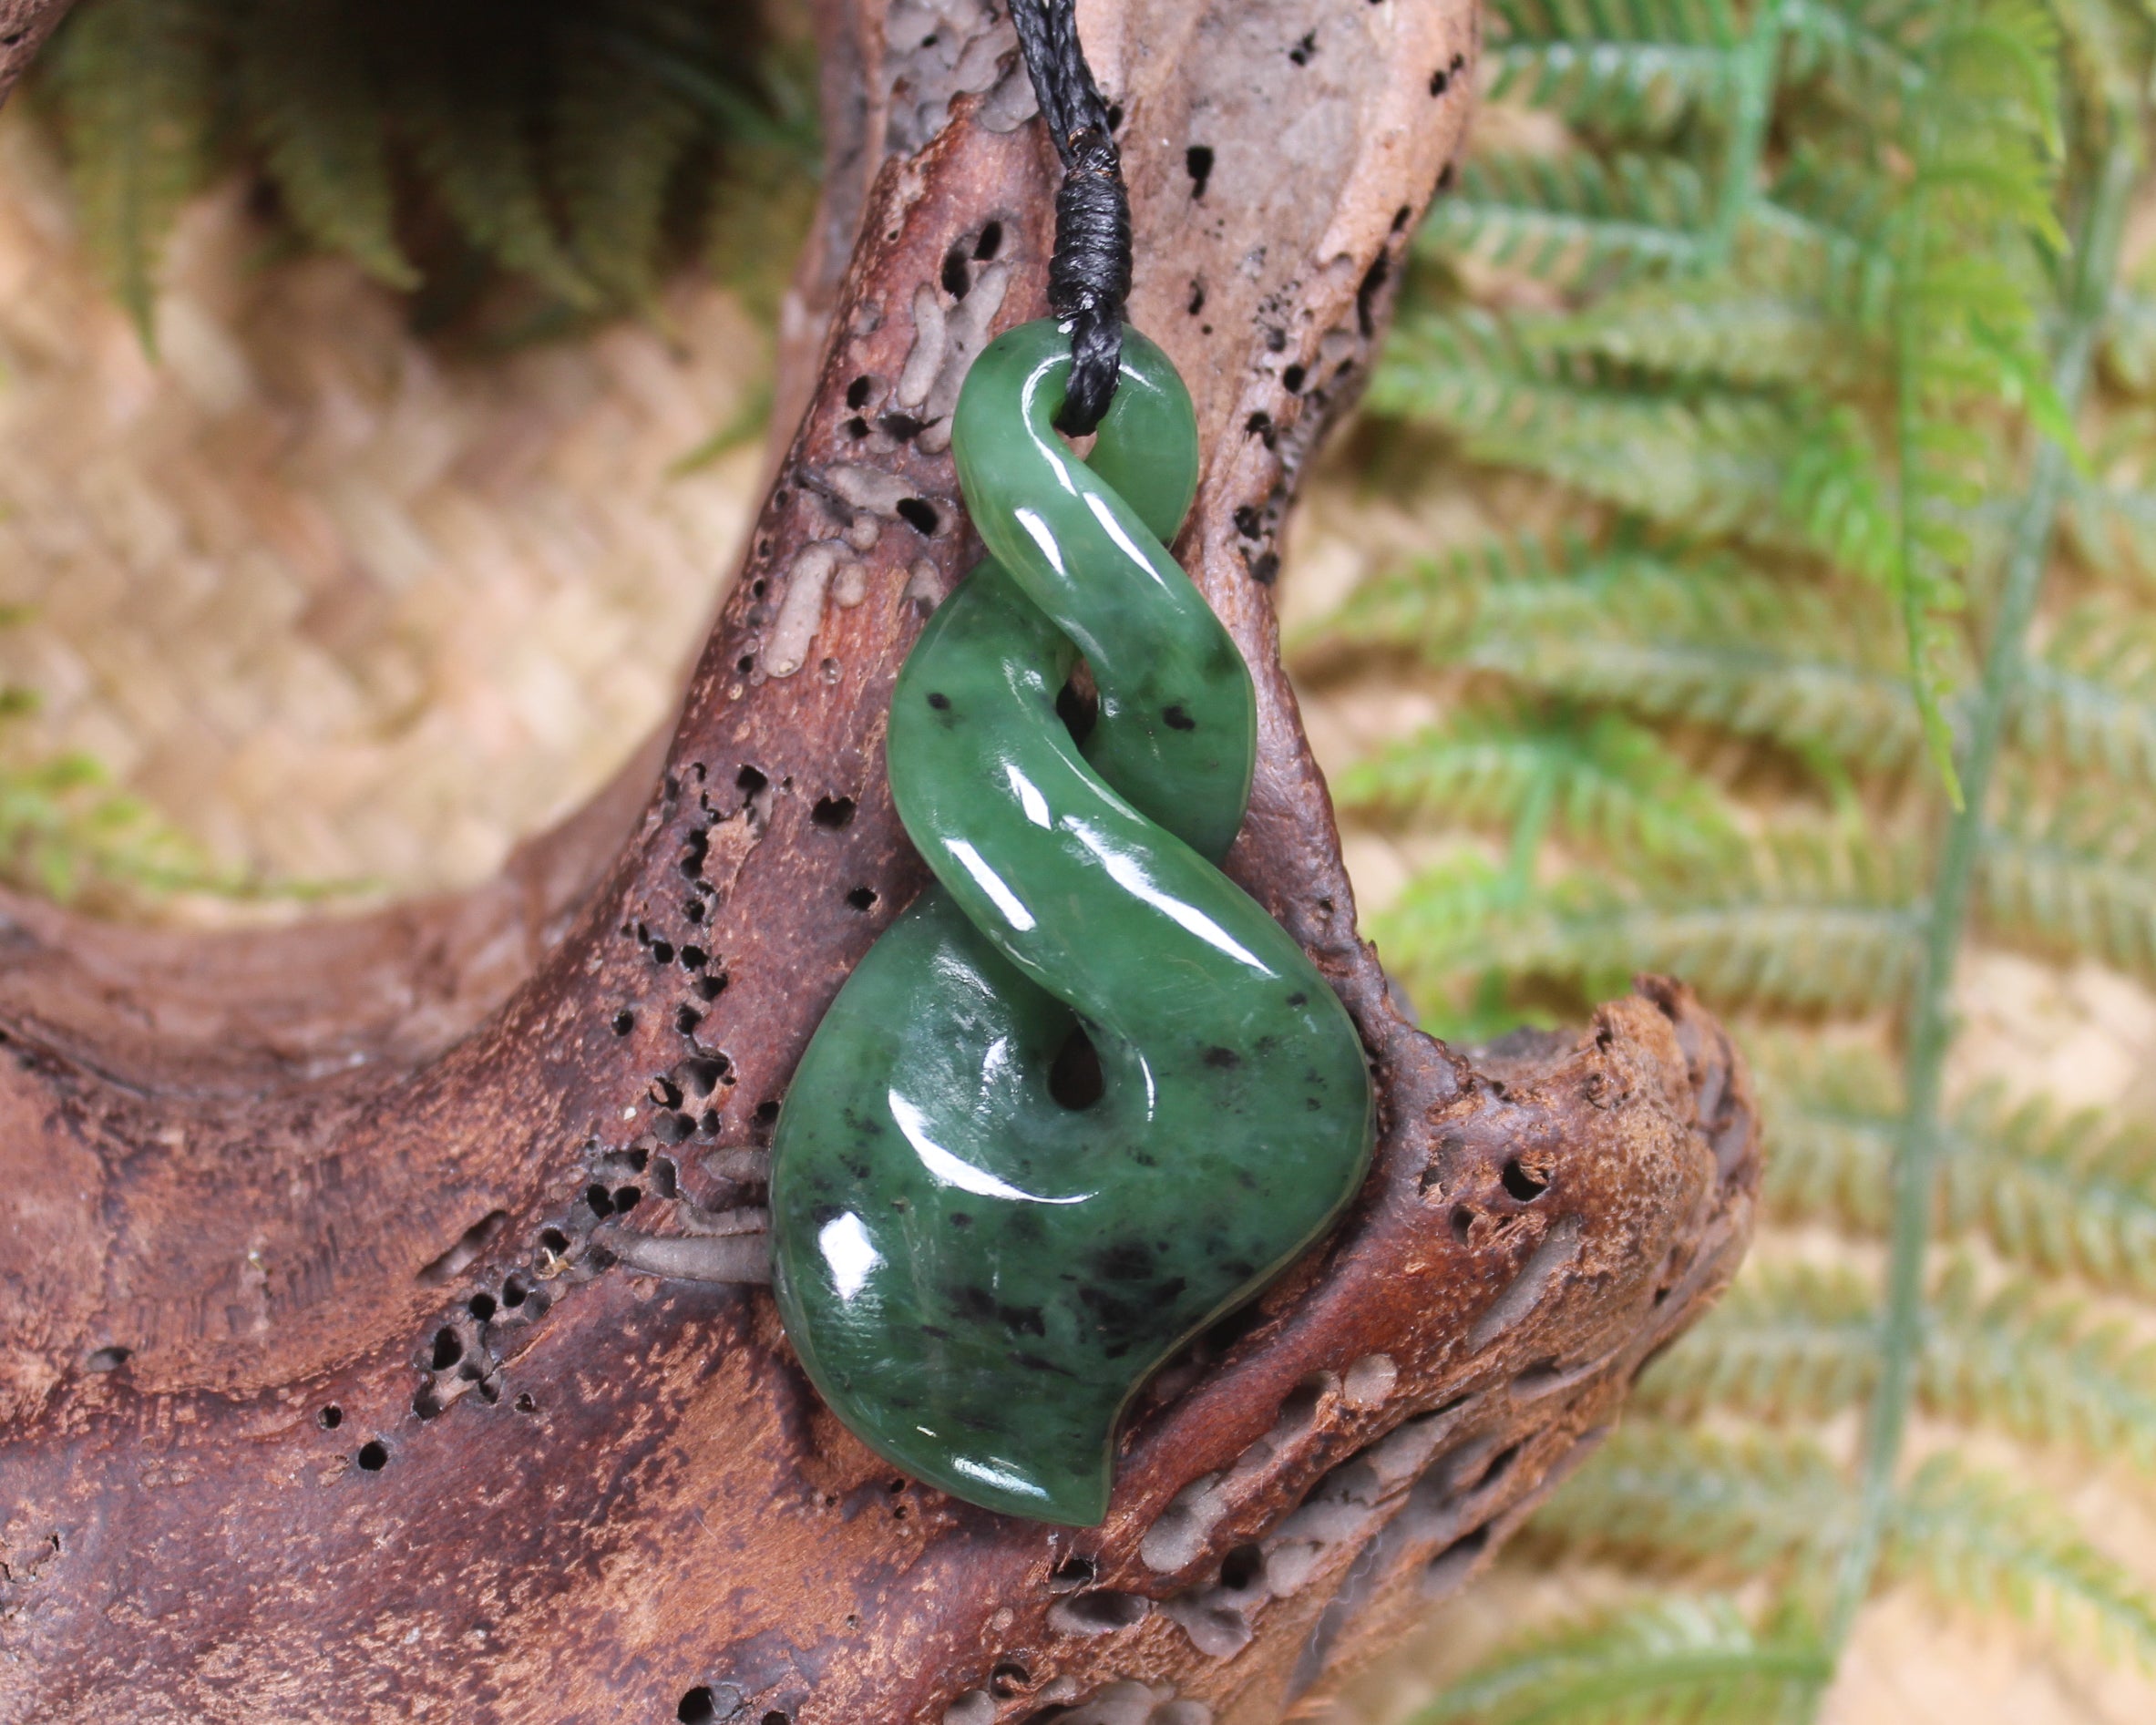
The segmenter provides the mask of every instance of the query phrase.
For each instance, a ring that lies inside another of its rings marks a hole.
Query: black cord
[[[1106,108],[1077,37],[1073,0],[1011,0],[1011,10],[1028,72],[1065,173],[1056,199],[1056,226],[1048,291],[1051,309],[1070,328],[1074,363],[1058,428],[1076,436],[1092,432],[1106,411],[1119,380],[1124,308],[1132,280],[1132,240],[1128,200]]]

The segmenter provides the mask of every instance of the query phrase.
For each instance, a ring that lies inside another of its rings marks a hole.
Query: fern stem
[[[1925,1261],[1934,1206],[1946,1062],[1954,1038],[1949,997],[1984,835],[1984,813],[2007,718],[2024,666],[2027,639],[2043,582],[2068,476],[2069,457],[2048,437],[2040,444],[2016,529],[1971,719],[1962,771],[1962,800],[1948,827],[1926,915],[1922,965],[1906,1021],[1905,1106],[1896,1158],[1882,1373],[1870,1408],[1857,1525],[1839,1568],[1827,1645],[1842,1649],[1872,1585],[1896,1498],[1896,1481],[1922,1344]],[[2054,372],[2058,398],[2069,414],[2080,399],[2118,260],[2125,213],[2139,158],[2138,120],[2131,114],[2113,114],[2110,144],[2086,217]]]
[[[1732,70],[1733,100],[1718,184],[1713,222],[1698,256],[1702,271],[1726,267],[1739,231],[1755,200],[1784,29],[1783,8],[1778,0],[1762,0]]]

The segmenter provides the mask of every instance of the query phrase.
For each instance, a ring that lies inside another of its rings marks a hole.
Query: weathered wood
[[[71,4],[71,0],[0,0],[0,100],[4,100]]]
[[[1228,868],[1304,942],[1355,1013],[1381,1080],[1382,1144],[1363,1197],[1325,1246],[1150,1387],[1130,1428],[1109,1523],[1081,1534],[993,1517],[898,1481],[836,1424],[806,1387],[760,1289],[700,1276],[752,1276],[760,1151],[796,1057],[846,971],[923,879],[885,794],[878,750],[889,683],[920,620],[973,556],[936,417],[980,337],[1041,309],[1051,163],[1005,25],[970,0],[826,0],[826,210],[788,312],[800,420],[652,791],[648,766],[481,892],[345,924],[209,940],[88,928],[46,908],[10,902],[0,979],[0,1717],[18,1720],[666,1720],[1252,1725],[1314,1707],[1339,1669],[1473,1571],[1609,1422],[1635,1371],[1727,1280],[1749,1232],[1757,1141],[1746,1080],[1725,1038],[1679,989],[1649,982],[1576,1038],[1532,1039],[1473,1065],[1403,1023],[1354,919],[1328,807],[1278,663],[1270,592],[1278,526],[1306,455],[1359,385],[1410,232],[1463,127],[1474,22],[1465,0],[1105,0],[1081,19],[1122,124],[1138,233],[1134,320],[1169,349],[1192,385],[1208,463],[1180,552],[1258,676],[1262,751],[1252,815]]]

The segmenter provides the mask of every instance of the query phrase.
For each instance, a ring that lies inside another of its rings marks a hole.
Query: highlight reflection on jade
[[[889,776],[900,817],[938,879],[874,946],[839,993],[797,1070],[777,1124],[771,1184],[775,1292],[789,1337],[817,1389],[849,1428],[902,1470],[972,1503],[1044,1520],[1091,1525],[1106,1513],[1116,1422],[1137,1385],[1195,1332],[1256,1292],[1319,1234],[1359,1186],[1371,1153],[1371,1085],[1358,1036],[1340,1002],[1291,939],[1213,866],[1235,837],[1248,798],[1255,749],[1253,685],[1232,640],[1164,547],[1190,505],[1198,465],[1194,414],[1180,378],[1156,345],[1126,331],[1121,383],[1088,460],[1076,458],[1052,428],[1070,367],[1068,337],[1045,320],[999,337],[968,374],[952,444],[968,507],[991,554],[931,618],[897,681],[888,734]],[[1097,717],[1079,741],[1057,707],[1081,653],[1098,692]]]

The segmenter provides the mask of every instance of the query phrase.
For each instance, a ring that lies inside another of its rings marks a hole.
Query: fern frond
[[[1555,156],[1520,154],[1470,159],[1454,190],[1435,204],[1415,243],[1425,255],[1472,254],[1544,280],[1572,282],[1591,275],[1605,282],[1648,272],[1688,269],[1700,262],[1711,211],[1709,193],[1696,167],[1679,157],[1627,155],[1607,160],[1585,151]]]
[[[1986,914],[1995,927],[2029,940],[2044,950],[2072,957],[2091,956],[2144,976],[2156,974],[2156,839],[2130,807],[2106,807],[2080,798],[2046,813],[2013,806],[1987,828],[1979,865],[1979,881]]]
[[[714,56],[714,46],[708,15],[669,0],[618,0],[609,15],[562,31],[555,71],[549,159],[572,249],[584,274],[617,303],[647,306],[655,290],[654,272],[672,181],[703,128],[703,117],[667,73],[667,61],[695,69]]]
[[[2156,1135],[2144,1124],[2108,1122],[2094,1113],[2069,1113],[2040,1102],[2013,1103],[2002,1089],[1979,1089],[1957,1104],[1948,1118],[1940,1162],[1940,1227],[1950,1236],[1980,1232],[2004,1258],[2046,1276],[2075,1273],[2100,1288],[2156,1295]],[[1822,1049],[1788,1038],[1770,1036],[1750,1041],[1772,1139],[1762,1193],[1772,1213],[1797,1222],[1830,1218],[1867,1236],[1884,1232],[1902,1107],[1898,1080],[1883,1058],[1864,1048]]]
[[[1584,354],[1658,374],[1750,386],[1771,385],[1831,387],[1875,374],[1881,360],[1873,344],[1849,340],[1851,331],[1812,297],[1720,276],[1679,284],[1651,283],[1605,294],[1579,311],[1520,327],[1525,345],[1559,353]]]
[[[1536,1515],[1531,1528],[1538,1538],[1575,1553],[1627,1558],[1662,1570],[1740,1577],[1815,1564],[1831,1556],[1846,1537],[1855,1510],[1849,1486],[1825,1451],[1809,1438],[1759,1432],[1735,1436],[1643,1422],[1621,1427]]]
[[[2156,389],[2156,295],[2141,288],[2120,285],[2112,291],[2102,329],[2100,353],[2108,375],[2128,395],[2144,398]]]
[[[1555,1725],[1570,1720],[1624,1725],[1794,1725],[1809,1716],[1808,1702],[1832,1674],[1832,1663],[1813,1638],[1784,1625],[1757,1631],[1732,1599],[1671,1596],[1532,1636],[1488,1658],[1404,1721],[1404,1725]]]
[[[392,287],[413,288],[419,277],[395,236],[395,200],[379,83],[370,56],[353,52],[355,27],[351,0],[325,0],[319,5],[293,5],[287,0],[259,0],[248,10],[238,45],[237,71],[241,105],[269,170],[299,227],[318,243],[347,252],[367,272]]]
[[[1657,718],[1686,721],[1743,736],[1776,741],[1809,758],[1830,757],[1878,769],[1896,770],[1914,757],[1920,740],[1915,714],[1885,631],[1876,626],[1877,598],[1863,590],[1816,588],[1737,570],[1707,560],[1656,564],[1636,560],[1627,579],[1570,592],[1520,584],[1492,590],[1459,662],[1567,700],[1610,702]]]
[[[1372,922],[1381,942],[1417,991],[1432,991],[1460,969],[1609,985],[1640,970],[1682,975],[1719,1003],[1764,1002],[1840,1011],[1875,1009],[1901,999],[1913,975],[1921,913],[1912,856],[1890,845],[1874,850],[1830,836],[1787,832],[1740,851],[1733,861],[1709,868],[1671,869],[1647,889],[1621,894],[1598,878],[1573,877],[1469,931],[1448,917],[1441,931],[1457,943],[1447,950],[1429,924],[1420,880]]]
[[[1762,1198],[1769,1213],[1791,1223],[1833,1221],[1868,1236],[1884,1232],[1890,1206],[1892,1162],[1903,1108],[1900,1082],[1894,1068],[1875,1050],[1864,1045],[1821,1045],[1810,1038],[1765,1032],[1746,1042],[1761,1087],[1762,1118],[1771,1135],[1762,1183]]]
[[[2012,1104],[2001,1089],[1977,1091],[1954,1111],[1943,1168],[1944,1223],[1948,1231],[1980,1226],[2001,1255],[2049,1275],[2070,1269],[2099,1286],[2145,1294],[2156,1293],[2156,1137],[2142,1122],[2108,1122],[2094,1112],[2068,1113],[2040,1102]]]
[[[2145,581],[2156,580],[2156,487],[2149,474],[2149,452],[2156,444],[2156,414],[2143,410],[2119,415],[2090,455],[2089,472],[2066,475],[2067,500],[2060,519],[2077,554],[2097,572],[2104,576],[2132,575]]]
[[[1483,709],[1460,712],[1444,723],[1350,767],[1339,780],[1336,796],[1347,806],[1511,826],[1532,809],[1545,809],[1563,836],[1596,842],[1612,853],[1652,858],[1695,856],[1727,848],[1737,834],[1727,800],[1711,782],[1690,769],[1653,733],[1610,712],[1584,716],[1564,709],[1547,712]]]
[[[1851,1488],[1823,1450],[1808,1438],[1761,1433],[1731,1437],[1683,1428],[1648,1426],[1621,1429],[1536,1517],[1535,1534],[1571,1551],[1620,1556],[1658,1569],[1730,1577],[1810,1572],[1837,1553],[1851,1532],[1855,1514]],[[2091,1630],[2099,1645],[2146,1662],[2156,1660],[2156,1604],[2122,1567],[2089,1545],[2047,1500],[1966,1470],[1950,1455],[1928,1462],[1903,1486],[1892,1508],[1885,1557],[1888,1569],[1921,1580],[1943,1601]]]
[[[1442,557],[1384,570],[1359,585],[1338,610],[1293,639],[1296,649],[1321,641],[1410,651],[1433,664],[1448,664],[1459,654],[1488,604],[1529,612],[1545,606],[1576,617],[1591,608],[1593,594],[1619,588],[1635,573],[1651,577],[1667,560],[1626,546],[1605,547],[1576,537],[1551,544],[1532,537],[1491,539],[1452,549]]]
[[[1925,74],[1920,56],[1925,8],[1902,0],[1781,0],[1779,11],[1785,30],[1790,76],[1797,78],[1816,77],[1858,100],[1866,93],[1904,93],[1921,83]]]
[[[536,125],[547,86],[540,40],[480,8],[445,16],[437,29],[411,45],[411,56],[387,91],[391,111],[425,177],[457,225],[481,251],[529,276],[572,307],[588,308],[600,303],[600,291],[563,249],[550,207]]]
[[[1387,365],[1376,375],[1368,400],[1372,411],[1445,429],[1475,458],[1537,471],[1591,497],[1693,532],[1730,532],[1767,543],[1789,543],[1795,532],[1780,509],[1782,471],[1805,428],[1792,405],[1768,394],[1726,389],[1687,389],[1620,367],[1533,349],[1522,338],[1518,323],[1470,311],[1411,321],[1395,332]]]
[[[2126,1569],[2089,1545],[2049,1502],[1989,1476],[1966,1471],[1956,1458],[1942,1454],[1925,1464],[1904,1487],[1895,1507],[1888,1558],[1891,1567],[1919,1576],[1943,1600],[2087,1633],[2104,1652],[2156,1665],[2156,1604]]]
[[[1491,91],[1560,113],[1579,125],[1607,132],[1666,134],[1699,106],[1720,98],[1733,73],[1732,64],[1740,38],[1737,22],[1724,0],[1494,0],[1493,41],[1484,54]]]
[[[2011,715],[2016,741],[2026,751],[2055,756],[2064,768],[2078,770],[2101,769],[2124,784],[2156,785],[2156,630],[2145,617],[2110,604],[2087,603],[2064,615],[2046,645],[2025,663]]]
[[[183,202],[206,184],[212,166],[217,59],[224,50],[220,27],[223,14],[210,0],[107,0],[69,18],[45,53],[87,244],[148,349],[155,351],[154,308],[158,263],[167,237]]]
[[[70,752],[46,759],[0,765],[0,878],[64,903],[98,888],[153,898],[185,890],[235,891],[238,884],[228,875],[213,868],[195,846],[147,804],[117,789],[102,764],[85,753]]]
[[[1692,1420],[1709,1409],[1727,1410],[1779,1424],[1798,1418],[1820,1418],[1861,1403],[1871,1393],[1879,1371],[1879,1293],[1871,1279],[1853,1270],[1769,1263],[1749,1268],[1711,1312],[1641,1377],[1637,1394],[1638,1405],[1671,1420]]]
[[[1433,663],[1483,670],[1566,703],[1608,703],[1645,714],[1776,742],[1805,756],[1897,771],[1915,758],[1921,743],[1916,718],[1877,593],[1863,588],[1821,586],[1749,571],[1723,558],[1666,554],[1631,546],[1549,548],[1533,541],[1496,541],[1366,581],[1314,634],[1320,638],[1415,650]]]
[[[2079,1303],[2020,1279],[1983,1297],[1968,1263],[1956,1261],[1933,1280],[1916,1373],[1920,1403],[1938,1417],[1993,1429],[2031,1443],[2075,1448],[2094,1458],[2126,1455],[2144,1468],[2156,1467],[2156,1350],[2134,1345],[2119,1327],[2092,1322]],[[1876,1387],[1881,1354],[1881,1299],[1873,1279],[1853,1270],[1771,1264],[1746,1273],[1716,1310],[1642,1379],[1642,1403],[1668,1418],[1689,1419],[1713,1408],[1778,1422],[1827,1418],[1864,1402]]]
[[[1974,1272],[1965,1261],[1950,1264],[1933,1289],[1920,1368],[1920,1394],[1933,1411],[1966,1422],[1987,1425],[2033,1443],[2077,1447],[2093,1458],[2126,1457],[2145,1470],[2156,1466],[2156,1350],[2134,1344],[2120,1326],[2092,1321],[2080,1303],[2019,1278],[1987,1298],[1978,1292]]]

